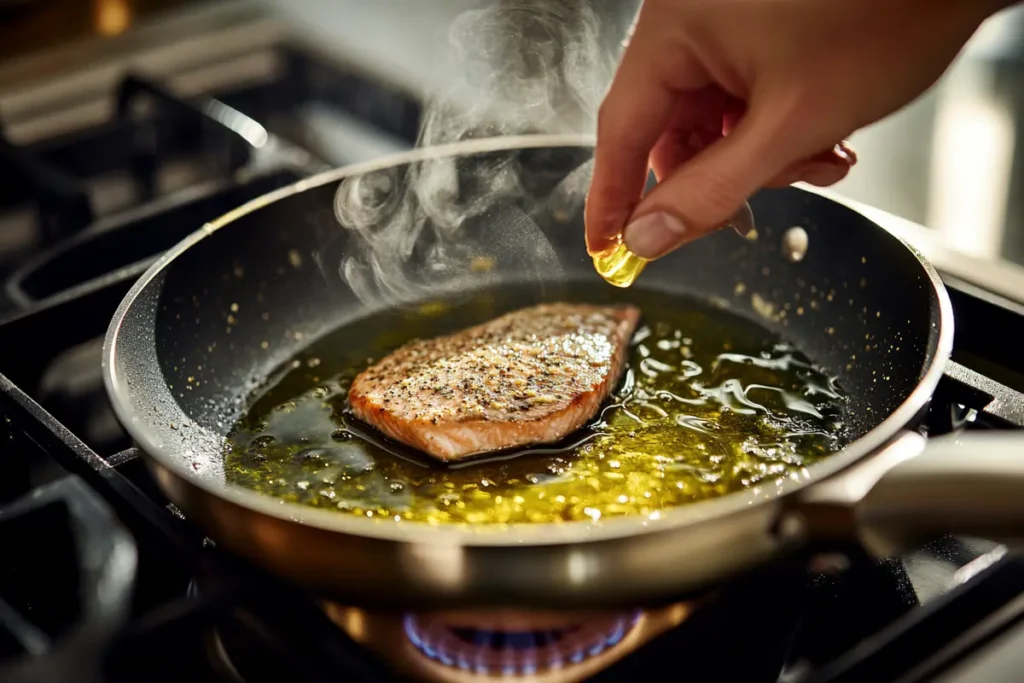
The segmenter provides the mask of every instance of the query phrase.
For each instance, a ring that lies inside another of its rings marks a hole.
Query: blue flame
[[[586,632],[587,624],[571,628],[513,632],[483,629],[458,629],[442,626],[434,630],[423,628],[412,613],[404,616],[403,623],[405,632],[413,646],[427,657],[446,666],[483,675],[499,673],[505,676],[527,676],[535,674],[543,668],[549,670],[578,664],[598,655],[622,641],[639,620],[640,612],[613,619],[604,627],[591,633]]]

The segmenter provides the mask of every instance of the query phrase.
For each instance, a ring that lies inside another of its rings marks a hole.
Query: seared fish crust
[[[525,308],[451,335],[408,343],[357,376],[350,387],[349,402],[355,416],[392,438],[442,461],[456,461],[474,455],[521,446],[556,442],[581,427],[594,416],[616,384],[624,366],[628,344],[638,324],[640,313],[636,307],[554,303]]]

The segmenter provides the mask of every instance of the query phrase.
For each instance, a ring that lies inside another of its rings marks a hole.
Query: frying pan
[[[751,242],[725,230],[651,264],[636,285],[713,302],[776,331],[834,374],[851,397],[846,417],[853,439],[845,449],[809,468],[808,477],[667,510],[656,520],[642,517],[543,525],[461,528],[366,519],[291,504],[225,483],[222,457],[226,434],[254,388],[313,340],[396,300],[515,281],[529,287],[537,300],[555,298],[566,282],[603,286],[583,248],[582,204],[593,143],[576,137],[533,136],[478,140],[426,149],[322,174],[259,198],[196,231],[155,263],[128,293],[110,324],[104,347],[104,379],[118,417],[142,449],[162,491],[219,544],[332,599],[354,604],[421,609],[502,605],[591,608],[647,604],[686,595],[816,540],[857,540],[881,554],[944,531],[1010,539],[1024,527],[1024,453],[1020,441],[998,436],[926,440],[914,430],[950,355],[953,335],[951,305],[937,274],[916,251],[857,212],[814,193],[795,188],[764,191],[751,199],[760,237]],[[443,220],[436,196],[455,206],[475,203],[483,186],[504,209],[477,206],[456,235],[457,255],[488,254],[494,269],[433,269],[415,254],[436,254],[444,236],[427,229],[420,235],[434,251],[405,243],[407,262],[379,253],[383,276],[359,279],[360,269],[340,267],[362,242],[339,224],[335,211],[349,191],[384,222],[403,206]],[[439,169],[455,193],[400,194],[414,182]]]

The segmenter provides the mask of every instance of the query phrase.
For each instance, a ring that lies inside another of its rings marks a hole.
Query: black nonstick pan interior
[[[166,442],[178,443],[186,461],[225,435],[244,400],[270,372],[318,336],[389,301],[378,292],[365,302],[356,297],[338,270],[352,234],[338,225],[334,208],[339,176],[327,176],[227,223],[183,251],[143,289],[122,325],[123,351],[139,357],[124,364],[133,384],[134,401],[149,428]],[[710,301],[756,320],[777,332],[831,372],[850,395],[847,424],[854,439],[878,424],[907,398],[928,366],[938,330],[939,305],[930,272],[913,252],[894,237],[854,211],[813,193],[792,188],[760,192],[751,203],[758,225],[758,239],[749,242],[728,230],[693,244],[649,266],[637,285]],[[561,194],[565,179],[591,159],[591,147],[513,149],[458,157],[453,165],[464,188],[496,168],[515,177],[514,188],[463,226],[461,241],[495,257],[496,269],[474,275],[481,286],[503,279],[525,281],[537,300],[559,298],[560,282],[587,282],[597,290],[611,288],[597,277],[583,247],[582,194]],[[387,206],[415,165],[401,164],[363,174],[364,186],[374,188],[376,203]],[[515,216],[529,215],[541,232],[524,240],[540,251],[516,247]],[[453,284],[462,290],[473,284],[411,270],[424,291]],[[218,466],[204,458],[206,465],[192,469],[220,477]],[[205,428],[189,432],[173,423],[178,418]],[[793,253],[806,235],[806,253]],[[132,337],[149,338],[151,342],[135,344]],[[154,353],[159,369],[145,358]]]

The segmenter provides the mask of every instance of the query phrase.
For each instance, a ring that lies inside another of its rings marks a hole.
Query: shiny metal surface
[[[784,526],[800,530],[801,535],[823,538],[848,536],[855,539],[878,556],[891,556],[944,534],[982,537],[1018,545],[1024,534],[1024,437],[996,432],[954,434],[928,439],[915,431],[904,431],[887,446],[841,474],[797,494],[783,514]]]
[[[635,518],[554,525],[513,525],[500,529],[448,528],[414,524],[386,524],[293,505],[224,483],[213,463],[194,450],[216,443],[182,435],[183,429],[164,430],[164,420],[188,420],[156,371],[151,321],[159,304],[150,295],[159,291],[172,264],[226,226],[272,204],[359,173],[441,156],[548,147],[590,146],[587,137],[537,136],[474,141],[415,151],[385,160],[330,172],[265,196],[207,226],[162,257],[129,293],[110,325],[104,352],[105,381],[118,417],[147,454],[159,485],[186,516],[203,526],[220,544],[320,593],[369,605],[397,605],[407,609],[511,604],[553,607],[609,607],[662,602],[705,587],[802,542],[814,528],[789,512],[808,509],[795,493],[814,490],[814,481],[843,476],[844,469],[882,451],[922,411],[937,383],[952,346],[951,306],[935,271],[912,252],[899,255],[920,265],[921,283],[936,306],[927,357],[919,383],[890,414],[843,451],[810,468],[808,481],[785,483],[769,491],[750,490],[664,512],[659,519]],[[855,516],[849,513],[850,524],[834,526],[828,534],[855,536]],[[865,489],[836,504],[851,509]],[[182,448],[195,455],[183,459]]]
[[[656,603],[704,588],[770,557],[782,546],[771,529],[780,509],[777,501],[768,501],[696,522],[691,527],[659,529],[642,519],[598,529],[585,527],[512,530],[500,535],[478,536],[455,529],[375,527],[327,513],[324,520],[350,529],[346,532],[267,514],[284,508],[268,498],[258,511],[213,493],[155,461],[151,463],[159,485],[176,505],[224,546],[320,594],[355,599],[367,607],[403,607],[419,611],[466,606],[530,605],[565,608],[626,607]]]
[[[1011,548],[1019,547],[1024,535],[1024,440],[1018,435],[996,432],[986,432],[944,436],[928,440],[919,456],[899,459],[856,503],[855,512],[860,537],[871,551],[888,555],[945,532],[1006,542]]]

